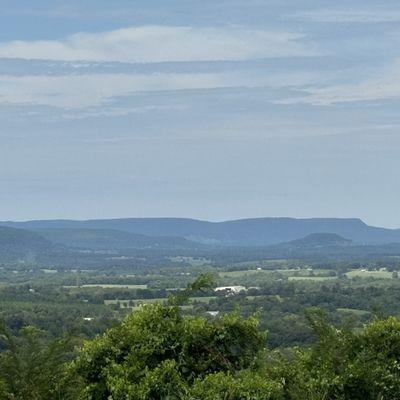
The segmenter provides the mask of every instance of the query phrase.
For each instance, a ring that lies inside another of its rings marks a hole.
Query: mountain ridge
[[[302,238],[294,240],[289,242],[283,243],[278,244],[277,246],[285,246],[308,247],[317,247],[340,246],[348,246],[353,244],[353,241],[345,238],[339,235],[331,233],[312,233]]]
[[[191,242],[184,238],[171,236],[161,237],[149,236],[112,229],[94,229],[60,228],[37,228],[30,231],[35,232],[53,243],[72,248],[84,248],[96,250],[107,249],[117,250],[134,249],[149,249],[153,248],[162,249],[172,249],[187,248],[199,246],[197,242]]]
[[[0,261],[4,261],[27,260],[31,261],[35,259],[37,255],[41,254],[53,248],[52,242],[32,231],[18,228],[0,226]]]
[[[212,243],[217,245],[240,246],[260,246],[282,243],[302,238],[310,234],[323,232],[336,234],[360,244],[400,243],[400,229],[393,229],[370,226],[357,218],[305,218],[299,219],[287,217],[274,217],[252,218],[214,222],[185,218],[163,217],[165,218],[129,218],[78,220],[35,220],[22,222],[6,221],[0,222],[0,226],[7,226],[31,230],[42,229],[110,229],[154,237],[178,237],[205,243]]]

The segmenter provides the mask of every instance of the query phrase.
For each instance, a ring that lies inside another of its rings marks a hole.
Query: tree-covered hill
[[[39,234],[28,230],[5,227],[0,227],[0,258],[3,262],[8,261],[22,260],[27,262],[35,260],[37,256],[49,251],[53,247],[52,243]]]
[[[353,243],[352,241],[342,237],[342,236],[332,233],[314,233],[306,236],[306,237],[289,242],[281,244],[282,247],[286,245],[287,247],[298,248],[313,248],[333,246],[347,246]]]
[[[125,250],[128,249],[156,249],[154,250],[165,249],[169,250],[178,249],[184,249],[182,250],[201,248],[200,244],[192,242],[180,237],[167,236],[165,237],[153,237],[112,229],[79,229],[67,228],[63,229],[51,228],[46,229],[36,229],[36,232],[51,242],[69,247],[96,249]]]

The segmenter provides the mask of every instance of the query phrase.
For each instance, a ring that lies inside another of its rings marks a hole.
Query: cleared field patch
[[[336,272],[330,269],[320,269],[304,268],[302,269],[286,269],[288,270],[281,269],[275,270],[271,272],[277,272],[283,275],[290,276],[334,276]]]
[[[78,286],[63,286],[66,288],[94,288],[113,289],[147,289],[147,285],[126,284],[102,284],[98,283],[100,284],[86,284]]]
[[[267,260],[261,260],[257,262],[252,261],[236,263],[234,264],[238,267],[242,267],[244,271],[244,269],[253,269],[258,267],[265,268],[269,270],[271,269],[286,268],[292,268],[299,265],[304,268],[305,264],[301,262],[293,262],[293,260],[283,259],[269,259]]]
[[[311,281],[318,282],[323,281],[334,280],[338,278],[335,276],[291,276],[287,278],[290,281]]]
[[[104,304],[107,305],[112,305],[119,304],[123,305],[130,304],[132,305],[132,307],[145,304],[150,304],[158,302],[164,302],[168,299],[164,298],[155,298],[153,299],[120,299],[104,300]]]
[[[259,269],[244,270],[234,271],[224,271],[219,273],[220,278],[240,278],[249,276],[260,275],[272,275],[277,273],[287,277],[327,277],[331,278],[336,276],[329,275],[334,271],[326,269],[318,269],[305,268],[301,269],[273,269],[269,270]]]
[[[174,262],[188,263],[189,264],[194,267],[199,266],[201,266],[209,264],[212,261],[205,258],[199,258],[184,256],[178,256],[174,257],[169,257],[170,260]]]
[[[267,274],[272,272],[274,271],[269,271],[253,269],[253,270],[230,271],[220,272],[219,275],[222,278],[239,278],[251,275],[262,274]]]
[[[354,278],[366,278],[385,279],[391,279],[392,277],[392,273],[386,270],[373,271],[363,270],[357,269],[359,270],[353,270],[346,273],[346,275],[349,279]]]

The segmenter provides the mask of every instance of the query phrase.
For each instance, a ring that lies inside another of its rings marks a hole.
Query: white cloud
[[[188,109],[188,106],[184,105],[155,105],[135,107],[130,106],[126,105],[126,106],[113,107],[99,108],[93,108],[85,109],[81,111],[77,112],[75,109],[73,113],[67,112],[61,116],[63,119],[72,120],[77,120],[89,118],[106,117],[120,117],[135,114],[143,114],[148,113],[161,112],[184,111]]]
[[[322,9],[299,13],[294,15],[294,17],[310,21],[328,23],[375,23],[400,22],[400,10],[396,10],[368,9],[364,8],[364,9],[355,10],[347,9],[343,10],[333,9]]]
[[[307,95],[283,100],[276,102],[282,104],[291,104],[300,103],[316,105],[331,105],[341,103],[368,101],[378,101],[396,99],[400,99],[400,60],[396,60],[391,66],[378,70],[374,76],[361,82],[353,84],[334,85],[325,87],[311,87],[306,90]]]
[[[61,41],[52,40],[44,41],[14,41],[0,43],[0,58],[45,59],[71,61],[79,60],[96,61],[143,62],[186,61],[241,60],[273,57],[312,56],[318,53],[314,44],[304,42],[304,36],[295,33],[235,28],[207,28],[156,26],[146,26],[121,29],[100,33],[79,33],[72,35]]]
[[[302,86],[315,83],[316,79],[313,74],[304,73],[267,75],[266,73],[244,72],[220,73],[188,73],[126,74],[98,74],[55,76],[0,76],[0,104],[39,105],[43,105],[69,109],[75,109],[99,106],[110,102],[113,98],[131,95],[142,92],[175,91],[180,90],[197,90],[242,87],[261,87],[265,86],[272,87]]]

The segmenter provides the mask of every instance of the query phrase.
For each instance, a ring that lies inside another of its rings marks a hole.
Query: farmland
[[[337,324],[351,316],[357,326],[373,318],[374,312],[398,314],[397,292],[400,282],[396,274],[383,267],[356,267],[350,264],[338,267],[331,263],[314,265],[296,260],[261,260],[255,263],[236,263],[218,266],[202,265],[206,260],[201,258],[192,260],[182,257],[184,265],[171,268],[143,268],[139,270],[119,269],[112,271],[101,269],[80,270],[76,268],[67,269],[45,268],[37,272],[30,269],[7,267],[0,271],[2,282],[0,289],[1,313],[11,326],[29,323],[58,335],[67,327],[89,337],[120,320],[130,313],[138,311],[145,305],[157,302],[165,303],[169,296],[179,295],[196,276],[204,273],[213,275],[216,287],[227,287],[227,290],[216,291],[212,288],[189,299],[182,307],[184,313],[195,315],[200,313],[221,314],[237,310],[246,315],[259,314],[262,328],[269,331],[269,343],[270,347],[300,345],[307,345],[312,340],[306,326],[305,311],[311,307],[323,307]],[[244,287],[243,291],[228,290],[231,287]]]

